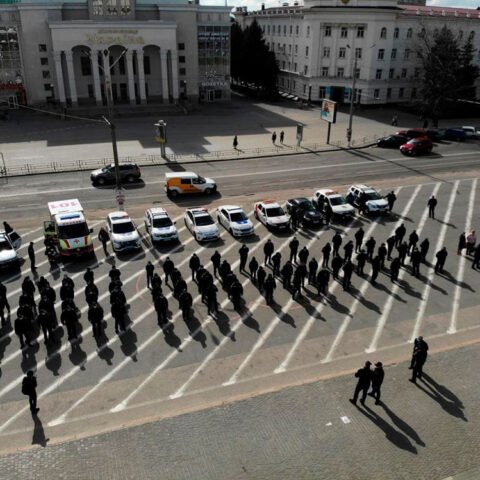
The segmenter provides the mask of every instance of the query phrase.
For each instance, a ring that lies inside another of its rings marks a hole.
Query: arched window
[[[386,27],[382,27],[380,37],[382,39],[386,39],[387,35],[387,31]]]
[[[396,40],[399,36],[399,28],[395,28],[394,31],[394,37]]]
[[[413,31],[412,28],[409,28],[407,31],[407,37],[408,39],[412,38]]]

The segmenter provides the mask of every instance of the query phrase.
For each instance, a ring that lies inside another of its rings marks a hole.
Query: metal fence
[[[300,146],[274,145],[266,147],[227,150],[183,155],[179,154],[168,154],[166,159],[158,155],[143,155],[119,157],[120,163],[135,163],[140,166],[196,163],[212,161],[231,160],[256,157],[263,157],[301,153],[329,151],[336,149],[349,148],[346,141],[333,141],[329,145],[318,143],[305,143]],[[66,160],[59,162],[38,162],[19,165],[8,165],[7,160],[0,164],[0,177],[7,177],[75,171],[86,171],[96,169],[113,163],[113,158],[95,158],[91,159]],[[374,144],[381,135],[373,137],[363,137],[352,140],[350,148],[358,148]]]

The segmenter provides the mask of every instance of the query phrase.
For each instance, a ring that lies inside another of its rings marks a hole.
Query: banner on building
[[[323,99],[322,104],[321,112],[321,116],[322,120],[323,120],[330,123],[336,123],[336,121],[337,103],[333,101],[325,99]]]

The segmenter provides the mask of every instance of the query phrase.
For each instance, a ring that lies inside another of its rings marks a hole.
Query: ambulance
[[[93,229],[89,229],[83,211],[83,209],[78,199],[65,200],[50,202],[48,204],[51,219],[44,222],[44,234],[46,238],[52,238],[57,245],[60,255],[65,257],[78,256],[93,255],[94,248],[91,236]]]
[[[216,182],[210,178],[205,178],[193,172],[188,172],[171,172],[165,173],[165,191],[168,196],[174,197],[180,194],[191,193],[204,193],[208,195],[215,193],[217,190]]]

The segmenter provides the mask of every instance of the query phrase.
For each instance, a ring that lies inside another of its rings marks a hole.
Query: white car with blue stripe
[[[253,224],[249,219],[241,207],[234,205],[224,205],[217,208],[217,217],[218,221],[232,236],[236,237],[249,236],[254,234],[254,228]]]

